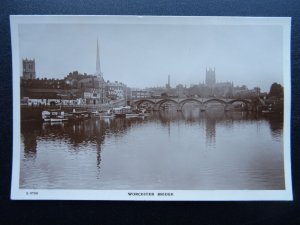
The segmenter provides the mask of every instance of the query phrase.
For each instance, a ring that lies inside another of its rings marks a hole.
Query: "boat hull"
[[[118,118],[126,118],[126,114],[125,113],[121,113],[119,114],[115,114],[115,117]]]

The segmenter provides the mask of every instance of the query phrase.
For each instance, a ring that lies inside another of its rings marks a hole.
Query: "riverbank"
[[[108,110],[115,107],[118,107],[124,104],[124,101],[119,101],[111,104],[104,104],[96,105],[92,104],[88,105],[89,104],[81,105],[56,105],[52,106],[48,105],[47,106],[43,105],[32,106],[22,105],[20,110],[21,116],[21,121],[41,121],[42,119],[42,111],[46,110],[55,109],[60,109],[66,113],[69,113],[74,111],[72,110],[78,111],[82,111],[93,112],[97,111],[99,112]]]

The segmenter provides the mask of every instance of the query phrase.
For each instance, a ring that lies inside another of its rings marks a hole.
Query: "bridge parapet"
[[[194,103],[198,104],[201,110],[201,111],[205,111],[207,107],[208,104],[213,103],[218,103],[224,105],[224,110],[227,111],[232,108],[234,107],[229,106],[237,102],[240,102],[246,105],[246,108],[250,107],[251,108],[253,104],[251,99],[238,99],[240,98],[235,99],[215,98],[145,98],[141,99],[138,99],[131,102],[133,106],[138,107],[139,107],[143,104],[147,104],[151,106],[153,110],[160,110],[163,105],[167,103],[170,103],[175,104],[178,111],[181,111],[183,107],[186,103]]]

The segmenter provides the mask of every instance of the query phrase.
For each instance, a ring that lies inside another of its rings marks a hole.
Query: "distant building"
[[[168,75],[168,83],[166,84],[166,88],[169,89],[171,88],[170,81],[170,75]]]
[[[88,88],[92,88],[96,89],[95,88],[99,89],[99,83],[96,76],[94,76],[90,75],[83,79],[79,80],[77,84],[78,88],[82,89],[83,90],[87,89]]]
[[[92,75],[82,74],[77,71],[70,72],[64,79],[50,79],[44,78],[42,79],[36,78],[35,65],[35,60],[25,59],[23,61],[23,73],[21,81],[21,99],[39,99],[39,103],[48,104],[51,98],[53,102],[64,104],[65,100],[68,104],[76,101],[76,104],[101,104],[109,102],[110,99],[122,99],[126,98],[129,99],[131,94],[130,89],[127,88],[125,84],[116,81],[115,83],[105,82],[103,76],[100,65],[100,55],[98,41],[97,39],[96,56],[96,72]]]
[[[26,80],[31,79],[35,79],[36,77],[35,65],[35,61],[34,59],[32,60],[26,58],[25,60],[24,58],[22,62],[23,66],[23,74],[22,78]]]
[[[182,84],[178,84],[176,87],[176,95],[179,97],[184,97],[185,95],[185,88]]]
[[[149,96],[156,97],[161,97],[163,93],[166,94],[171,90],[169,89],[168,89],[165,87],[149,87],[151,88],[146,88],[145,91],[146,91],[151,95]]]
[[[114,81],[116,82],[111,82],[107,81],[105,88],[105,90],[107,98],[112,99],[110,100],[122,99],[126,98],[126,88],[125,84],[124,84],[120,82]]]
[[[76,88],[72,88],[65,83],[65,80],[61,79],[49,79],[45,78],[41,79],[37,78],[38,79],[27,79],[29,80],[23,79],[21,81],[21,98],[25,97],[37,99],[46,99],[50,98],[55,99],[53,98],[64,99],[73,99],[79,96],[81,96],[80,90]]]
[[[152,93],[150,91],[141,89],[133,89],[132,87],[131,92],[131,98],[134,99],[149,98],[151,97]]]
[[[208,68],[210,69],[206,69],[206,74],[205,85],[201,84],[199,84],[199,86],[200,96],[211,97],[213,96],[218,97],[231,97],[233,94],[233,83],[231,82],[217,82],[216,79],[216,71],[214,67],[214,69]]]
[[[251,98],[260,97],[261,93],[260,92],[260,88],[258,87],[254,87],[254,88],[250,90],[244,85],[240,87],[239,86],[235,87],[234,90],[233,96],[236,98]]]
[[[223,97],[232,97],[233,93],[233,83],[231,82],[217,82],[214,86],[213,94],[216,96]]]
[[[83,98],[85,99],[85,103],[88,104],[99,104],[100,102],[101,97],[101,93],[99,89],[91,88],[85,88],[84,92],[83,93]]]
[[[212,88],[216,83],[215,67],[213,70],[210,68],[207,70],[206,68],[206,78],[205,83],[208,87]]]

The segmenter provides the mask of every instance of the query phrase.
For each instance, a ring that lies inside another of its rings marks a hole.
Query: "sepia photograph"
[[[291,90],[290,85],[290,18],[252,17],[105,16],[10,16],[11,30],[13,73],[13,168],[11,194],[11,199],[136,200],[164,201],[239,200],[292,200],[290,141]]]

